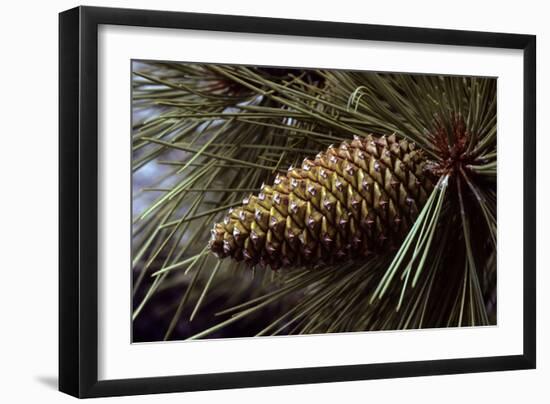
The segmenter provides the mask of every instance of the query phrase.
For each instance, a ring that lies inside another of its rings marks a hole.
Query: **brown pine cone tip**
[[[364,138],[355,137],[351,142],[344,141],[339,147],[330,146],[325,152],[319,153],[314,160],[304,159],[300,168],[290,167],[285,175],[278,175],[271,185],[264,185],[258,195],[251,195],[243,200],[243,205],[230,210],[222,223],[215,224],[209,244],[210,250],[220,258],[231,257],[238,261],[244,260],[249,266],[259,265],[273,268],[311,266],[320,263],[330,264],[390,251],[398,247],[406,235],[434,187],[435,177],[427,171],[427,159],[423,151],[416,148],[414,143],[391,136],[368,136]]]

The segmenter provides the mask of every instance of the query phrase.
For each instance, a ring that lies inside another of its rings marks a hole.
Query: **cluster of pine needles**
[[[492,325],[496,323],[496,79],[490,78],[309,69],[295,69],[144,61],[133,63],[132,89],[133,217],[132,236],[133,262],[133,341],[268,335],[280,335]],[[220,260],[207,249],[212,225],[222,219],[229,209],[242,204],[243,198],[259,192],[262,185],[333,144],[370,134],[396,136],[415,143],[428,157],[439,180],[398,250],[363,260],[277,270],[248,266],[230,259]]]

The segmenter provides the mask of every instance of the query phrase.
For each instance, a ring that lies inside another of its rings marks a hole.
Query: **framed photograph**
[[[59,389],[78,398],[523,369],[535,368],[535,117],[536,37],[527,35],[171,12],[80,7],[60,13],[60,268]]]

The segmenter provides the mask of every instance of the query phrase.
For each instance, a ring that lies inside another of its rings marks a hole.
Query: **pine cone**
[[[221,258],[230,256],[239,261],[243,260],[250,265],[268,265],[272,268],[307,266],[358,258],[393,250],[402,242],[434,186],[435,178],[427,170],[427,160],[425,154],[409,141],[396,139],[395,135],[377,137],[370,135],[365,138],[355,137],[351,143],[345,141],[338,147],[329,147],[326,152],[319,153],[314,160],[305,159],[300,168],[289,168],[286,176],[277,175],[272,186],[264,186],[257,196],[252,195],[244,200],[242,206],[230,210],[223,222],[215,224],[209,246],[211,251]]]

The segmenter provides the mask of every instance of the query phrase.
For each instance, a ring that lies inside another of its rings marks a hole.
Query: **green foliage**
[[[496,324],[496,80],[488,78],[293,69],[171,63],[133,63],[133,225],[134,323],[139,322],[147,306],[158,306],[157,315],[167,319],[163,338],[222,336],[226,328],[239,323],[253,335],[298,334]],[[432,170],[441,178],[398,252],[361,261],[288,270],[253,269],[229,260],[220,261],[206,250],[212,224],[220,220],[229,208],[240,205],[244,197],[254,193],[280,173],[334,144],[369,133],[395,135],[415,142],[431,158]],[[178,296],[168,304],[159,297],[168,294]]]

